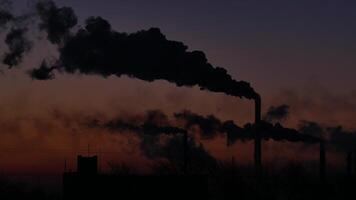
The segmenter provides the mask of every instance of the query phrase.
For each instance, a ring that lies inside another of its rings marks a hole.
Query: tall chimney
[[[320,170],[319,168],[320,177],[321,181],[325,181],[326,167],[326,158],[325,143],[326,142],[322,141],[320,143]]]
[[[262,141],[261,140],[260,135],[256,130],[255,134],[254,149],[254,162],[256,171],[259,175],[262,171],[262,154],[261,145]],[[257,125],[260,123],[261,119],[261,98],[259,95],[254,99],[255,101],[255,124]]]

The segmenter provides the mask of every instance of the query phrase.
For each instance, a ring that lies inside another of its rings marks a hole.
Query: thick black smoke
[[[27,28],[12,28],[10,32],[7,35],[5,41],[9,49],[9,52],[5,53],[5,56],[3,60],[3,63],[11,67],[18,65],[22,60],[23,56],[24,53],[29,51],[32,47],[32,43],[27,39],[25,35],[28,30]]]
[[[245,125],[244,129],[250,134],[254,135],[257,134],[263,139],[267,140],[271,139],[277,141],[302,142],[305,143],[317,143],[323,141],[318,137],[317,137],[310,135],[304,134],[294,129],[288,128],[283,127],[282,125],[278,123],[276,124],[272,124],[268,122],[262,121],[261,123],[255,124],[249,124]]]
[[[1,2],[0,0],[0,28],[2,28],[9,22],[14,19],[14,17],[12,13],[10,12],[9,8],[11,4],[11,2],[2,0]]]
[[[328,127],[323,126],[316,122],[306,121],[302,121],[299,128],[300,132],[301,132],[305,134],[310,135],[321,138],[327,142],[330,147],[337,151],[345,152],[346,151],[348,152],[356,149],[356,133],[355,131],[351,131],[345,130],[342,126]]]
[[[208,63],[207,59],[204,53],[199,51],[187,51],[188,47],[180,42],[169,40],[168,41],[158,28],[152,28],[148,30],[144,30],[129,34],[112,30],[111,25],[107,21],[100,17],[92,17],[87,19],[84,27],[71,36],[68,33],[70,27],[74,26],[74,14],[70,11],[66,11],[66,15],[54,15],[57,20],[50,20],[43,18],[43,26],[48,33],[49,40],[55,43],[63,42],[59,47],[60,56],[55,68],[46,68],[52,70],[43,70],[49,73],[54,69],[62,70],[68,73],[72,73],[79,72],[85,74],[95,74],[107,77],[113,75],[120,76],[125,75],[147,81],[162,80],[166,80],[179,86],[194,86],[198,85],[201,89],[216,92],[222,92],[232,96],[245,97],[249,99],[254,98],[258,96],[248,82],[234,80],[227,72],[224,68],[215,67]],[[57,21],[64,22],[59,30],[55,29],[58,26]],[[62,40],[64,34],[66,41]],[[38,78],[36,75],[32,78]]]
[[[220,132],[221,132],[222,126],[222,122],[214,116],[213,115],[209,115],[205,117],[191,112],[192,111],[185,110],[184,111],[177,113],[174,114],[175,118],[179,120],[184,120],[185,122],[185,127],[186,129],[190,129],[194,127],[195,126],[199,127],[201,134],[204,138],[211,138],[215,136]]]
[[[72,73],[78,72],[84,74],[94,74],[106,77],[114,75],[119,76],[125,75],[131,77],[147,81],[164,80],[175,84],[178,86],[198,86],[203,90],[208,90],[214,92],[220,92],[229,95],[251,99],[256,99],[260,97],[247,82],[234,80],[227,72],[224,68],[214,66],[209,63],[204,53],[200,51],[188,51],[188,47],[181,42],[170,40],[157,28],[153,28],[132,33],[118,32],[113,30],[109,22],[100,17],[91,17],[87,19],[84,26],[78,30],[73,30],[78,21],[73,9],[69,7],[58,7],[53,0],[40,0],[35,4],[36,10],[34,16],[39,20],[38,29],[47,33],[47,39],[52,43],[58,45],[59,59],[55,62],[54,66],[46,66],[42,64],[39,69],[35,69],[29,73],[33,79],[46,80],[54,78],[53,70],[57,70]],[[22,54],[30,49],[29,43],[23,36],[26,29],[15,29],[17,30],[8,37],[14,38],[15,32],[18,45],[8,44],[10,48],[11,52],[6,55],[5,63],[11,66],[18,65],[22,58]],[[14,17],[11,13],[0,9],[0,21],[5,24]]]
[[[65,40],[65,38],[69,37],[70,29],[74,27],[77,23],[77,18],[72,8],[68,7],[64,7],[58,8],[54,2],[49,0],[42,0],[37,2],[36,6],[37,12],[41,20],[41,22],[39,26],[41,30],[47,31],[47,37],[49,41],[55,44],[59,44]]]
[[[298,128],[301,133],[317,137],[321,138],[326,139],[328,138],[327,134],[322,126],[316,122],[308,121],[301,121]]]
[[[206,137],[211,138],[219,134],[226,133],[228,140],[228,144],[232,144],[239,140],[242,141],[254,140],[257,134],[264,140],[287,141],[293,142],[314,143],[321,141],[319,137],[301,133],[297,130],[284,127],[278,123],[274,125],[274,124],[264,121],[257,124],[246,124],[243,128],[238,126],[232,121],[227,121],[223,122],[215,117],[211,115],[206,117],[193,113],[189,111],[182,111],[184,112],[174,114],[177,119],[184,119],[186,122],[186,130],[193,126],[197,126],[200,128],[202,136]]]
[[[246,141],[253,140],[255,136],[254,134],[248,132],[243,128],[240,127],[230,120],[231,121],[227,121],[222,124],[221,131],[226,133],[227,135],[227,145],[229,145],[233,144],[237,141]]]
[[[129,116],[125,118],[123,117],[119,117],[106,121],[102,121],[98,119],[92,119],[86,124],[90,127],[95,128],[102,128],[107,129],[113,132],[131,132],[141,134],[141,136],[147,135],[154,136],[158,136],[162,134],[187,134],[187,131],[184,129],[170,125],[167,117],[162,111],[156,110],[152,110],[154,111],[149,111],[144,115]]]
[[[356,132],[352,131],[348,131],[344,129],[340,126],[336,126],[338,127],[333,127],[327,128],[328,133],[329,131],[330,137],[329,135],[330,139],[329,140],[330,142],[336,150],[347,151],[351,151],[356,150]]]
[[[49,80],[54,78],[53,69],[51,66],[50,68],[46,62],[47,61],[43,61],[40,67],[36,69],[30,71],[29,73],[32,78],[38,80]]]
[[[265,120],[269,122],[277,122],[285,120],[288,116],[289,115],[289,111],[290,107],[288,105],[282,104],[284,105],[276,106],[271,106],[268,110],[265,116]]]
[[[163,158],[169,161],[171,165],[168,167],[178,167],[178,169],[174,169],[175,171],[179,171],[183,169],[185,164],[184,161],[187,161],[188,169],[190,173],[195,173],[197,174],[206,172],[209,168],[217,165],[217,160],[208,152],[204,148],[201,144],[197,144],[194,140],[190,139],[186,142],[182,136],[176,135],[164,143],[160,143],[149,140],[145,140],[141,145],[141,149],[145,152],[145,155],[152,159],[158,159]],[[168,169],[157,169],[160,173]],[[188,154],[184,154],[185,151]]]

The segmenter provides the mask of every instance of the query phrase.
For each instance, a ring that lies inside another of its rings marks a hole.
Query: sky
[[[178,1],[155,1],[154,3],[146,1],[98,1],[93,0],[85,1],[70,1],[58,0],[58,4],[65,5],[73,7],[81,19],[91,16],[102,16],[110,21],[116,30],[131,32],[152,27],[158,27],[171,39],[185,42],[193,50],[203,50],[213,64],[227,68],[234,77],[252,82],[255,87],[262,91],[274,91],[284,87],[297,87],[310,80],[317,81],[334,91],[347,91],[354,90],[355,60],[353,54],[355,50],[355,38],[356,26],[354,22],[356,2],[352,1],[274,1]],[[22,0],[15,2],[23,5]]]
[[[57,4],[73,7],[80,19],[84,20],[87,16],[102,16],[110,21],[116,31],[131,32],[152,27],[158,27],[171,39],[185,42],[193,50],[203,50],[212,64],[227,68],[232,75],[237,78],[250,81],[254,87],[263,93],[274,92],[286,87],[299,87],[307,82],[312,80],[319,83],[335,92],[348,92],[354,90],[355,60],[355,40],[356,26],[354,22],[356,2],[349,0],[328,0],[324,1],[318,0],[286,1],[281,0],[263,1],[248,0],[230,1],[180,1],[176,0],[151,2],[134,0],[130,1],[121,0],[115,1],[78,0],[74,1],[64,0],[56,0]],[[26,5],[27,0],[17,0],[14,6],[20,9]]]
[[[212,65],[224,67],[235,79],[248,81],[262,95],[264,111],[270,106],[285,103],[291,106],[292,117],[285,123],[295,127],[300,120],[312,120],[331,125],[341,124],[349,128],[355,128],[356,101],[356,58],[354,54],[356,50],[356,29],[355,16],[356,2],[343,0],[314,0],[284,1],[280,0],[260,1],[249,0],[199,1],[172,0],[168,1],[108,0],[56,0],[57,5],[73,7],[82,24],[88,16],[101,16],[109,21],[115,30],[122,32],[132,32],[158,26],[168,39],[181,41],[188,45],[190,50],[203,50]],[[1,118],[5,127],[2,142],[5,149],[15,151],[13,159],[3,165],[6,169],[23,166],[22,159],[27,156],[22,153],[34,144],[37,148],[31,156],[42,162],[35,164],[27,163],[28,166],[50,165],[57,170],[61,167],[47,156],[41,157],[40,151],[50,148],[53,152],[67,150],[73,152],[85,152],[88,141],[95,141],[94,148],[98,149],[102,146],[109,146],[107,151],[123,151],[119,147],[115,147],[113,136],[99,137],[88,134],[82,137],[74,136],[59,122],[55,122],[52,129],[38,129],[43,125],[34,125],[28,122],[35,119],[43,123],[52,120],[52,110],[59,110],[70,115],[74,113],[102,113],[113,115],[120,111],[143,112],[149,109],[161,109],[171,114],[184,109],[189,109],[202,114],[213,114],[223,119],[232,119],[242,124],[253,120],[253,105],[250,101],[202,91],[197,88],[178,88],[163,81],[151,83],[131,79],[110,77],[106,79],[99,77],[59,74],[56,79],[45,83],[32,80],[20,69],[39,64],[39,54],[53,51],[53,46],[40,43],[18,68],[11,70],[4,68],[1,78]],[[15,0],[13,6],[16,13],[28,8],[28,0]],[[210,144],[210,148],[224,153],[223,145]],[[250,147],[248,146],[238,155],[246,160]],[[278,144],[275,149],[269,149],[275,155],[279,148]],[[62,154],[56,158],[63,160],[66,156]],[[14,137],[6,132],[17,132]],[[46,131],[52,133],[43,137]],[[4,138],[12,142],[4,142]]]

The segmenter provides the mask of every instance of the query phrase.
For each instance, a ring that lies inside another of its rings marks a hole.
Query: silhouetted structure
[[[200,175],[178,175],[174,174],[170,175],[131,175],[127,174],[117,175],[101,174],[97,173],[97,156],[89,157],[78,156],[77,165],[78,172],[65,172],[63,175],[63,200],[94,199],[154,199],[158,200],[168,199],[172,200],[179,199],[203,199],[207,198],[208,182],[207,177]]]
[[[257,175],[258,173],[259,175],[262,171],[262,148],[261,150],[262,141],[259,133],[257,131],[255,134],[254,157],[254,161]],[[261,122],[261,100],[260,96],[259,96],[255,98],[255,123],[257,124]]]
[[[84,157],[80,155],[78,155],[77,160],[77,173],[84,174],[97,174],[98,172],[98,158],[97,156],[89,157]]]

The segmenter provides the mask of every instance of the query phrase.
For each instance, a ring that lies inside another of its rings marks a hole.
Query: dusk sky
[[[356,0],[260,0],[189,1],[181,0],[162,1],[114,0],[56,0],[57,5],[72,7],[79,19],[79,25],[83,25],[86,18],[92,16],[100,16],[109,21],[113,29],[119,32],[133,32],[154,27],[159,27],[168,40],[180,41],[189,47],[189,51],[198,50],[203,51],[211,64],[225,68],[234,79],[247,81],[262,97],[264,113],[271,105],[289,104],[291,111],[290,116],[284,123],[295,128],[301,120],[315,121],[328,126],[342,125],[350,129],[355,129],[356,99],[356,22]],[[62,74],[57,72],[55,80],[41,81],[31,80],[28,74],[28,70],[39,66],[44,57],[52,59],[58,55],[54,46],[45,41],[41,39],[34,46],[33,50],[25,55],[22,64],[11,69],[0,63],[3,72],[0,76],[1,131],[4,133],[0,139],[1,148],[5,149],[0,154],[13,153],[13,157],[3,164],[0,168],[14,170],[34,166],[35,170],[42,170],[44,166],[49,166],[57,170],[62,169],[63,160],[74,158],[76,153],[85,152],[88,144],[92,142],[93,151],[121,152],[120,156],[108,156],[108,159],[133,160],[141,154],[129,148],[136,140],[120,140],[115,136],[84,129],[79,125],[72,123],[75,118],[81,120],[88,115],[104,115],[108,118],[118,114],[128,115],[142,113],[148,110],[159,109],[171,114],[186,109],[205,115],[213,114],[224,120],[233,120],[240,125],[253,121],[253,101],[200,90],[196,87],[192,88],[179,88],[164,81],[157,81],[150,83],[125,77],[121,78]],[[224,139],[219,138],[215,141],[207,144],[214,155],[222,156],[225,152]],[[266,157],[273,159],[283,146],[269,142],[266,147]],[[15,0],[13,4],[14,13],[22,13],[30,8],[27,0]],[[234,148],[240,159],[251,161],[251,147]],[[40,163],[23,163],[23,159],[29,156]],[[293,155],[293,151],[300,151],[299,147],[283,150],[289,155]],[[53,158],[48,158],[43,151],[52,152]],[[305,154],[303,158],[314,159],[313,155]],[[0,32],[2,42],[6,32]],[[2,52],[5,48],[3,41],[0,45]],[[77,135],[78,131],[84,135]]]
[[[108,20],[118,32],[132,32],[153,27],[159,27],[168,39],[182,41],[193,50],[203,50],[212,64],[226,68],[235,78],[250,81],[257,90],[264,94],[276,92],[282,88],[299,87],[310,81],[321,84],[334,92],[349,92],[355,90],[354,76],[356,72],[355,65],[356,24],[354,23],[356,2],[349,0],[328,0],[324,1],[318,0],[286,1],[281,0],[261,1],[252,0],[230,1],[185,1],[177,0],[148,2],[135,0],[131,1],[115,0],[100,1],[94,0],[56,0],[57,4],[73,7],[81,21],[90,16],[101,16]],[[25,8],[27,0],[16,0],[14,8]]]

